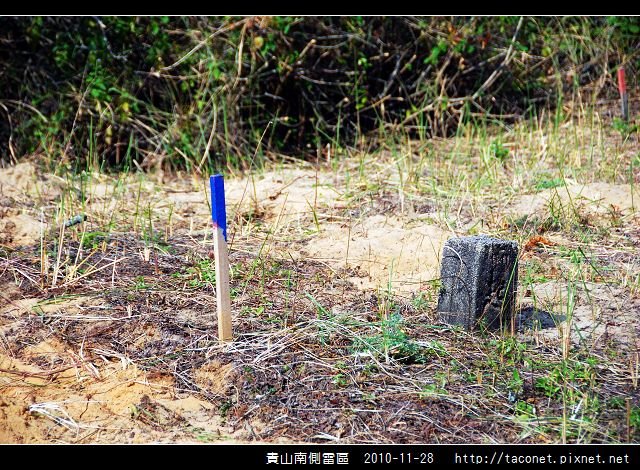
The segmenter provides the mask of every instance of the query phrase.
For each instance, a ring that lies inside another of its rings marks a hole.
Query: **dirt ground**
[[[345,172],[303,165],[274,169],[249,178],[226,178],[231,257],[235,341],[223,346],[216,341],[215,292],[211,277],[211,230],[206,179],[179,175],[158,183],[150,176],[92,176],[89,184],[40,172],[28,162],[0,171],[0,443],[289,442],[554,442],[553,431],[531,431],[532,425],[509,419],[515,406],[494,375],[478,375],[491,341],[443,326],[435,315],[439,261],[444,241],[465,231],[440,217],[441,210],[432,199],[408,198],[401,192],[367,191],[350,187]],[[611,269],[621,276],[638,276],[638,192],[627,183],[571,183],[472,208],[461,202],[457,214],[470,227],[479,220],[492,221],[495,210],[504,215],[494,226],[504,230],[549,218],[548,211],[569,210],[598,226],[617,217],[621,222],[608,236],[587,248],[605,272],[570,284],[556,279],[570,264],[567,255],[588,247],[560,229],[547,231],[542,242],[522,249],[521,266],[543,266],[519,292],[518,305],[556,313],[561,320],[537,331],[518,329],[540,358],[586,344],[606,365],[605,350],[619,350],[612,366],[597,368],[598,382],[625,384],[603,388],[603,396],[637,401],[640,300],[638,291],[607,281]],[[416,341],[400,343],[420,347],[421,361],[394,361],[394,351],[371,352],[381,334],[379,319],[390,319],[394,308],[406,321],[395,333],[409,335]],[[609,433],[625,434],[623,409],[608,414],[605,431],[578,426],[576,441],[607,441]],[[534,393],[525,378],[521,402],[557,411],[551,399]],[[63,221],[77,213],[87,213],[87,222],[62,229]],[[572,321],[567,334],[560,317],[570,310]],[[392,165],[380,178],[396,179]],[[531,369],[531,384],[542,373]],[[489,395],[475,392],[488,385]]]

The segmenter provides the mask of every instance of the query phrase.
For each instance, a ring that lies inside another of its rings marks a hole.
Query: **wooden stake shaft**
[[[229,272],[228,249],[222,230],[216,226],[214,239],[216,286],[217,313],[218,323],[218,336],[220,341],[231,341],[233,336],[232,329],[229,278]]]

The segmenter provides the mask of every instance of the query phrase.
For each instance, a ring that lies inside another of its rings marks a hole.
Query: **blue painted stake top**
[[[217,174],[210,177],[211,199],[212,219],[214,227],[222,229],[224,240],[227,241],[226,212],[224,186],[224,179],[221,174]]]

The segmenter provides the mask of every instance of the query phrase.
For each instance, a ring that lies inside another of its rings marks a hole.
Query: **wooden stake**
[[[226,223],[226,215],[224,185],[224,179],[220,173],[210,177],[211,197],[212,218],[214,229],[214,241],[216,284],[217,314],[218,322],[218,336],[220,341],[224,342],[231,341],[233,337],[231,318],[231,310],[229,280],[229,268]]]
[[[621,109],[623,118],[626,122],[629,120],[628,97],[626,88],[625,75],[625,71],[623,66],[618,69],[618,83],[621,100]]]

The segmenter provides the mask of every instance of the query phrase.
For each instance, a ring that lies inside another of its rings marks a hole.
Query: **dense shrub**
[[[495,115],[506,120],[528,115],[539,106],[552,105],[568,92],[586,89],[589,96],[616,92],[612,75],[622,62],[633,77],[638,66],[640,19],[636,17],[479,17],[237,17],[4,17],[0,19],[0,158],[4,163],[36,152],[57,166],[102,165],[120,168],[163,166],[207,169],[230,165],[248,167],[260,141],[259,157],[270,151],[303,157],[316,154],[316,149],[329,143],[344,146],[356,145],[358,137],[376,129],[402,130],[416,136],[445,135],[455,132],[457,124],[476,115]]]

